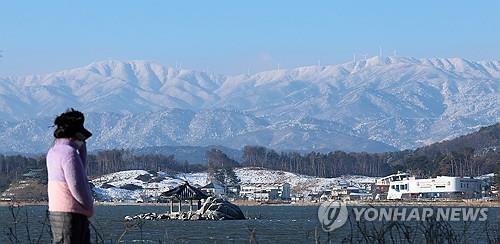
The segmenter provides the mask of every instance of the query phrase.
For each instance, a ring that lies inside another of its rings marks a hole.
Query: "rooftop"
[[[199,189],[190,185],[188,182],[184,182],[184,183],[172,189],[162,193],[161,197],[171,198],[175,198],[181,200],[197,200],[206,199],[208,196]]]

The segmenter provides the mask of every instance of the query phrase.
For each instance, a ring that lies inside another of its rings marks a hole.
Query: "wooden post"
[[[179,213],[183,212],[182,211],[182,201],[179,197]]]
[[[173,211],[173,200],[174,199],[170,198],[170,213],[174,212]]]
[[[190,211],[192,212],[193,211],[192,204],[192,199],[190,199]]]

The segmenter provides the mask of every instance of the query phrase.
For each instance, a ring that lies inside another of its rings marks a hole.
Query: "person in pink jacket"
[[[87,160],[86,140],[93,134],[84,128],[84,115],[78,111],[71,109],[58,116],[54,122],[55,127],[54,136],[56,138],[54,144],[47,153],[48,187],[49,209],[49,217],[51,224],[53,243],[90,243],[90,234],[88,218],[93,215],[93,200],[86,172]]]

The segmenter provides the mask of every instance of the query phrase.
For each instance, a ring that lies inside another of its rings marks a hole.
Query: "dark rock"
[[[152,178],[150,174],[142,174],[144,175],[140,175],[135,178],[136,180],[140,180],[144,182],[149,182],[151,179]]]
[[[102,184],[100,188],[105,189],[112,188],[116,187],[114,185],[107,183],[103,183],[105,184]]]
[[[245,219],[244,214],[238,206],[233,204],[228,201],[218,198],[208,197],[205,202],[201,209],[196,212],[204,218],[212,220],[238,220]]]
[[[170,218],[169,214],[163,213],[165,214],[159,214],[157,217],[157,219],[170,219]]]
[[[121,189],[132,190],[139,190],[144,188],[142,187],[137,185],[131,184],[128,184],[124,185],[120,187]]]

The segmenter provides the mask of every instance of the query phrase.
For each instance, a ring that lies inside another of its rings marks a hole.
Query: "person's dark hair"
[[[56,127],[54,134],[54,138],[76,138],[84,140],[92,136],[91,132],[84,128],[84,114],[72,108],[66,111],[55,118],[54,123]]]

